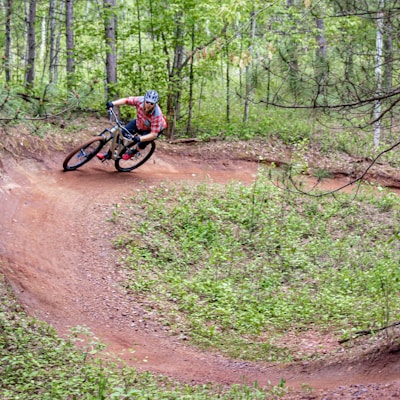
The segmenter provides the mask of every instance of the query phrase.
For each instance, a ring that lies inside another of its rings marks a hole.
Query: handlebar
[[[112,107],[109,107],[107,111],[109,115],[109,118],[111,122],[115,122],[121,130],[122,131],[124,136],[128,138],[133,137],[133,135],[124,127],[122,122],[119,120],[117,115]]]
[[[107,113],[108,111],[110,121],[113,122],[113,118],[116,123],[120,122],[119,121],[118,118],[115,112],[112,107],[108,108]]]

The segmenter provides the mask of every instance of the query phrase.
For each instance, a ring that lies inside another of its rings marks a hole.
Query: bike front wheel
[[[118,158],[115,162],[115,166],[118,171],[123,172],[129,172],[137,168],[145,163],[151,157],[155,150],[156,146],[155,141],[151,141],[144,149],[139,149],[138,153],[132,155],[130,159],[126,160],[122,158]]]
[[[89,161],[97,154],[104,145],[105,141],[103,137],[98,136],[91,139],[73,150],[68,154],[63,163],[63,167],[65,171],[71,171],[75,170]]]

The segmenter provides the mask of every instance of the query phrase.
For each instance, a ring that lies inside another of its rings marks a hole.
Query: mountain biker
[[[139,134],[132,137],[135,144],[129,151],[122,155],[123,160],[128,160],[135,154],[146,147],[150,142],[156,139],[166,129],[167,125],[166,117],[164,116],[160,107],[158,104],[159,98],[157,91],[153,90],[148,90],[144,96],[129,97],[107,102],[105,107],[109,109],[115,106],[128,105],[136,107],[137,111],[136,119],[129,122],[125,127],[131,134]],[[112,158],[109,150],[107,153],[100,153],[96,156],[101,160]]]

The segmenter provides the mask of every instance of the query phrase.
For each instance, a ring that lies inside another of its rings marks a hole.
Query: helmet
[[[144,101],[152,102],[153,103],[157,103],[159,99],[159,95],[158,95],[157,91],[153,90],[148,90],[150,91],[147,91],[144,97]]]

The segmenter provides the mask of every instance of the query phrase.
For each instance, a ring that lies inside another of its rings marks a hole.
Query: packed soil
[[[256,142],[236,145],[226,141],[169,143],[165,140],[159,140],[155,154],[148,163],[130,173],[118,173],[111,162],[102,163],[96,159],[74,172],[63,172],[62,161],[75,140],[48,148],[45,154],[21,144],[22,150],[16,144],[12,152],[2,151],[0,161],[0,225],[0,267],[24,308],[30,314],[54,326],[61,336],[67,335],[71,327],[87,326],[94,335],[106,344],[109,353],[120,357],[139,370],[163,374],[184,382],[195,384],[214,382],[226,385],[237,383],[279,384],[283,379],[291,390],[286,399],[387,399],[400,397],[400,368],[399,347],[395,341],[382,338],[371,341],[369,337],[349,345],[340,344],[337,338],[327,336],[321,337],[310,331],[287,336],[285,345],[299,350],[313,348],[323,356],[320,361],[297,362],[288,364],[258,363],[229,359],[217,353],[208,353],[190,346],[183,335],[172,335],[159,324],[156,316],[149,312],[145,302],[134,299],[122,289],[119,283],[123,275],[112,241],[118,229],[111,223],[114,207],[125,197],[134,197],[136,192],[164,182],[212,182],[227,183],[235,180],[252,183],[261,164],[282,167],[290,162],[290,151]],[[319,168],[329,169],[332,175],[317,186],[323,190],[336,190],[344,185],[348,191],[355,189],[350,183],[369,165],[369,160],[343,159],[335,162],[319,159],[310,154],[310,163]],[[381,165],[372,167],[363,178],[396,189],[400,187],[399,171]],[[308,184],[316,183],[315,179],[308,177]],[[392,337],[399,337],[393,327]]]

